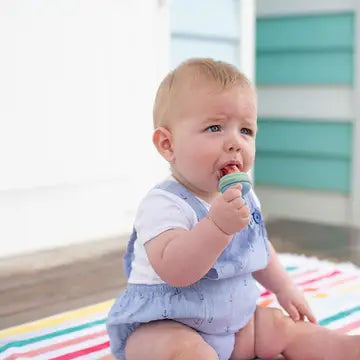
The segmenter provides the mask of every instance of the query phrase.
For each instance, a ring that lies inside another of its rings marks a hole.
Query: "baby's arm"
[[[302,293],[297,288],[280,262],[276,252],[271,243],[269,243],[270,255],[270,260],[268,265],[265,269],[257,271],[253,275],[256,280],[267,289],[275,294],[280,304],[289,314],[293,320],[303,320],[305,315],[309,321],[316,323],[316,320]]]
[[[165,231],[145,244],[146,251],[150,262],[156,272],[162,280],[171,285],[178,287],[190,285],[204,276],[209,270],[231,239],[231,236],[227,235],[217,228],[208,218],[204,218],[191,230],[177,229]]]
[[[249,222],[249,210],[245,205],[241,195],[241,186],[237,186],[229,189],[214,200],[209,213],[209,217],[206,217],[197,223],[191,230],[177,229],[169,230],[162,233],[145,244],[145,248],[150,262],[156,272],[162,280],[171,285],[179,287],[191,285],[202,278],[210,269],[225,248],[231,240],[234,233],[245,227]]]
[[[274,248],[270,242],[268,242],[270,254],[270,258],[268,266],[264,269],[257,271],[253,274],[255,279],[268,290],[276,294],[283,287],[293,285],[292,281],[288,275],[285,269],[281,264],[279,260],[276,252]]]

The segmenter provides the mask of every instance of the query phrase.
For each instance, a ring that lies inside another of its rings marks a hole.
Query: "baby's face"
[[[226,165],[234,164],[238,167],[239,171],[246,172],[252,167],[255,155],[255,138],[257,130],[257,110],[256,101],[253,90],[247,87],[236,86],[222,91],[208,85],[199,85],[189,91],[182,93],[177,102],[171,129],[172,136],[173,158],[171,162],[172,171],[174,176],[197,195],[210,202],[217,193],[218,183],[222,174],[222,170]]]

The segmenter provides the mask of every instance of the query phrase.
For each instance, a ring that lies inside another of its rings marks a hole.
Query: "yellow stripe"
[[[338,291],[338,293],[343,294],[356,290],[359,290],[360,288],[360,284],[355,284],[357,285],[354,285],[350,287],[345,288],[340,291]]]
[[[33,331],[40,330],[40,329],[53,326],[58,325],[70,320],[75,320],[89,315],[93,315],[97,313],[107,313],[114,301],[115,300],[111,300],[97,304],[85,307],[79,309],[66,312],[39,320],[21,325],[9,328],[4,330],[0,330],[0,339],[11,336]]]
[[[325,298],[329,296],[325,293],[321,293],[319,292],[317,293],[312,296],[318,298],[322,299],[320,298]]]

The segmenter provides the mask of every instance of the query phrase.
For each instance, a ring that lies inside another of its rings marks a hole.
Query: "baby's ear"
[[[172,146],[172,136],[171,131],[164,127],[157,127],[154,132],[152,139],[155,146],[158,151],[164,158],[166,160],[171,163],[173,159],[174,156]]]

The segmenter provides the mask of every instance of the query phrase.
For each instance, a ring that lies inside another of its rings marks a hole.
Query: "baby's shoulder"
[[[196,223],[196,215],[191,207],[180,197],[166,190],[157,188],[152,188],[145,196],[140,203],[137,210],[134,221],[134,226],[138,233],[151,233],[152,238],[166,229],[177,228],[191,229]]]
[[[155,187],[150,189],[147,193],[142,199],[139,204],[139,208],[146,206],[154,207],[167,206],[172,204],[179,207],[183,207],[186,202],[179,196],[171,192],[159,187]]]
[[[170,216],[175,214],[177,216],[184,216],[192,221],[197,216],[192,208],[182,197],[162,188],[155,187],[150,189],[140,202],[137,211],[136,218],[145,215],[150,216],[154,218],[161,214]]]

